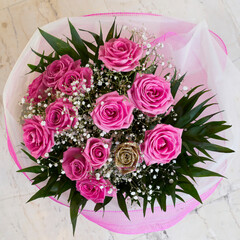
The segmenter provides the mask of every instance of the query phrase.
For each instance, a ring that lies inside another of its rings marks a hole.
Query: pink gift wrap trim
[[[129,214],[131,221],[128,220],[124,214],[120,211],[105,211],[104,216],[102,211],[95,212],[92,210],[83,210],[81,214],[88,219],[93,222],[111,231],[124,234],[139,234],[151,232],[161,231],[169,228],[173,226],[181,220],[190,212],[197,207],[200,203],[194,199],[190,199],[184,203],[179,203],[175,206],[167,206],[167,212],[161,211],[160,207],[154,207],[154,215],[148,207],[144,221],[143,222],[142,209],[136,210],[129,210]],[[124,16],[138,15],[162,16],[157,14],[143,13],[119,12],[114,13],[103,13],[84,15],[84,17],[101,16]],[[12,145],[8,132],[6,124],[7,140],[8,148],[11,155],[19,169],[22,169]],[[203,201],[207,199],[215,190],[222,179],[222,177],[213,187],[206,192],[200,196]],[[226,54],[228,54],[226,46],[221,38],[215,33],[209,30]],[[160,38],[164,41],[166,37],[176,34],[170,32]],[[160,216],[166,219],[166,221],[159,224],[157,220]],[[52,197],[49,197],[54,201],[65,206],[69,206]],[[32,181],[26,173],[23,173],[30,181]],[[172,214],[176,215],[174,219],[171,218]],[[36,187],[40,188],[39,186]],[[225,166],[226,169],[226,163]]]

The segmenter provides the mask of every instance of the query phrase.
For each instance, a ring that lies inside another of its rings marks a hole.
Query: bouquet
[[[224,121],[215,118],[222,110],[216,111],[216,99],[209,89],[198,83],[190,87],[183,82],[189,73],[182,74],[172,59],[165,57],[164,38],[157,38],[144,27],[130,27],[117,24],[115,18],[107,31],[102,30],[101,21],[99,25],[99,32],[92,32],[85,28],[78,29],[68,20],[70,36],[65,39],[58,38],[39,28],[42,36],[53,49],[51,53],[32,51],[39,59],[37,63],[29,62],[30,74],[36,74],[28,86],[25,94],[19,102],[21,106],[20,122],[22,126],[22,150],[28,158],[29,165],[17,172],[31,173],[35,174],[31,180],[34,185],[42,184],[38,191],[28,201],[51,196],[58,200],[63,194],[68,200],[73,231],[75,231],[78,214],[90,203],[95,212],[103,211],[116,200],[120,209],[130,221],[131,219],[127,209],[139,205],[144,217],[149,206],[153,213],[155,208],[159,204],[161,211],[166,211],[169,199],[175,204],[180,201],[185,202],[184,196],[188,195],[200,202],[203,202],[196,188],[196,179],[202,177],[223,177],[220,173],[208,169],[205,163],[214,161],[211,152],[230,153],[234,151],[220,143],[227,140],[222,132],[231,127]]]

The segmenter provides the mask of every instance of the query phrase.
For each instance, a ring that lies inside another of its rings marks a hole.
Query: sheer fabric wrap
[[[99,14],[70,18],[70,20],[77,29],[79,28],[99,33],[99,21],[101,23],[105,36],[111,25],[115,15],[119,30],[123,24],[131,28],[135,27],[138,28],[146,27],[148,33],[154,34],[156,39],[152,44],[162,42],[166,46],[162,49],[166,59],[172,59],[173,64],[183,74],[187,72],[186,79],[180,88],[183,86],[191,87],[202,84],[213,91],[204,97],[211,95],[216,94],[214,101],[220,103],[208,111],[226,110],[215,119],[223,119],[232,125],[232,129],[225,132],[225,137],[230,140],[225,145],[237,151],[237,146],[239,146],[240,130],[240,124],[237,122],[240,115],[240,109],[236,105],[239,94],[240,86],[240,75],[238,71],[231,62],[227,56],[227,50],[222,40],[214,33],[208,30],[207,24],[203,22],[196,25],[191,23],[162,16],[147,14],[121,13],[116,13],[112,14]],[[116,199],[106,206],[104,216],[102,211],[97,212],[93,212],[94,204],[89,201],[86,207],[82,212],[83,216],[92,221],[105,228],[115,232],[129,234],[136,234],[163,230],[172,226],[182,219],[185,215],[201,204],[189,196],[182,195],[186,202],[177,202],[175,208],[170,198],[167,201],[167,211],[164,213],[156,203],[154,214],[148,209],[145,217],[143,217],[142,209],[137,206],[128,206],[131,221],[128,220],[119,208]],[[39,59],[31,50],[31,48],[39,52],[51,53],[52,49],[42,37],[38,31],[36,31],[26,46],[11,72],[5,86],[3,97],[9,150],[14,160],[20,169],[33,164],[21,150],[22,134],[22,129],[19,120],[21,112],[21,107],[17,104],[26,92],[28,86],[37,75],[34,73],[26,75],[29,71],[27,63],[36,64]],[[196,186],[203,200],[209,197],[222,179],[214,177],[210,177],[198,179]],[[44,26],[42,29],[55,36],[62,38],[70,35],[67,18],[63,18]],[[223,174],[229,161],[235,155],[231,154],[214,154],[215,163],[208,163],[207,169]],[[51,198],[57,202],[68,206],[66,193],[58,200]],[[90,41],[92,41],[90,34],[82,32],[81,36]],[[24,174],[30,179],[35,175],[32,174]],[[184,95],[180,92],[177,98]]]

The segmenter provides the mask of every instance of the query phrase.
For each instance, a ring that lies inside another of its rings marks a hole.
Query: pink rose
[[[76,68],[68,71],[59,79],[58,84],[58,89],[62,92],[68,95],[73,95],[74,92],[82,92],[82,93],[86,92],[86,89],[91,87],[92,79],[91,81],[92,75],[93,73],[91,69],[87,67],[78,67]]]
[[[84,150],[85,154],[89,157],[89,160],[91,165],[94,169],[98,169],[102,167],[106,162],[109,156],[111,147],[111,141],[110,139],[100,138],[102,139],[95,138],[91,138],[87,140],[87,142],[86,146]]]
[[[48,88],[43,84],[43,74],[42,74],[35,79],[33,81],[28,87],[28,92],[27,101],[29,102],[33,101],[32,102],[36,104],[37,103],[46,100],[47,96],[47,93],[44,91]]]
[[[65,101],[62,98],[58,99],[49,105],[46,109],[46,116],[45,120],[47,124],[47,126],[51,129],[61,131],[65,129],[70,129],[68,128],[74,127],[77,121],[76,117],[76,113],[73,109],[73,104],[66,99]]]
[[[42,123],[44,123],[40,116],[35,116],[31,119],[26,119],[24,124],[23,125],[23,140],[26,146],[29,150],[34,158],[44,157],[45,154],[49,152],[54,144],[54,132],[47,127],[47,126]]]
[[[108,132],[111,130],[115,130],[124,129],[128,128],[131,124],[133,120],[133,116],[132,112],[134,108],[133,104],[132,104],[126,96],[117,94],[117,90],[103,95],[96,100],[96,106],[92,112],[91,115],[94,122],[97,127],[106,132]]]
[[[183,129],[176,128],[170,125],[163,124],[159,124],[152,130],[146,131],[145,136],[144,142],[141,145],[141,150],[144,156],[144,159],[147,165],[155,164],[156,163],[160,164],[161,163],[163,164],[168,163],[173,159],[177,157],[181,152],[182,141],[181,137]]]
[[[77,190],[79,191],[82,196],[89,200],[91,200],[96,203],[103,203],[105,198],[105,196],[109,195],[112,196],[112,194],[108,194],[109,189],[113,186],[111,184],[109,181],[102,178],[101,178],[98,180],[95,179],[97,178],[91,177],[89,178],[87,178],[81,181],[77,181],[76,186]]]
[[[74,61],[72,58],[67,55],[64,55],[58,60],[53,61],[50,65],[48,65],[46,70],[44,73],[44,77],[43,81],[44,83],[47,87],[55,88],[59,79],[62,77],[69,68]]]
[[[63,153],[63,160],[62,167],[64,170],[67,177],[72,180],[81,180],[87,177],[90,171],[92,170],[87,156],[86,156],[81,148],[71,147],[69,149]]]
[[[114,70],[120,72],[120,71],[124,72],[128,72],[132,70],[137,66],[139,66],[139,61],[141,58],[143,53],[143,49],[136,43],[132,41],[125,38],[120,38],[116,39],[112,39],[107,42],[102,46],[100,46],[99,53],[99,58],[105,65],[108,69]]]
[[[136,78],[131,88],[127,92],[129,98],[135,106],[137,108],[141,111],[145,113],[149,116],[154,116],[165,113],[168,109],[174,102],[173,98],[171,94],[170,83],[163,78],[150,74],[144,74],[141,76],[137,74]]]

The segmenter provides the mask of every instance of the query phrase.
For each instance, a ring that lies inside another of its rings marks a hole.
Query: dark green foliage
[[[76,227],[77,219],[79,211],[79,209],[83,209],[87,201],[84,197],[80,195],[80,193],[72,189],[73,193],[72,192],[72,196],[70,200],[70,216],[72,224],[73,230],[73,235],[74,235]]]
[[[119,190],[117,193],[117,197],[118,203],[120,208],[129,220],[130,220],[130,219],[127,208],[126,202],[122,192],[122,190]]]
[[[71,30],[71,35],[72,39],[70,41],[73,45],[77,51],[79,55],[82,62],[83,67],[84,66],[88,63],[89,59],[89,56],[87,48],[83,41],[77,32],[75,28],[69,20],[68,23],[69,21],[70,32]]]
[[[49,55],[45,55],[44,52],[41,54],[32,49],[33,52],[39,57],[40,57],[40,61],[39,61],[38,65],[36,65],[28,64],[28,67],[32,70],[28,73],[36,72],[43,73],[46,69],[47,66],[54,61],[58,59],[59,59],[59,57],[57,53],[55,52],[50,53]]]
[[[108,41],[114,37],[115,23],[116,18],[115,18],[113,23],[108,33],[105,41],[107,42]]]
[[[160,194],[157,196],[157,200],[161,208],[165,213],[166,209],[166,194]]]
[[[71,36],[71,40],[70,38],[66,38],[66,42],[40,29],[39,30],[41,34],[45,39],[52,47],[55,51],[49,55],[44,55],[44,52],[41,54],[33,50],[36,55],[40,57],[40,62],[36,65],[28,64],[28,66],[31,70],[30,73],[37,72],[41,73],[45,71],[47,66],[62,55],[67,54],[75,60],[80,59],[83,66],[84,66],[91,61],[98,64],[98,66],[102,63],[98,59],[98,55],[100,46],[104,44],[102,29],[100,23],[100,33],[98,34],[82,29],[78,29],[81,31],[88,32],[95,39],[95,43],[87,41],[81,38],[80,34],[77,31],[73,24],[68,19]],[[106,37],[106,41],[107,41],[114,37],[119,38],[122,31],[122,27],[118,33],[116,24],[115,19]],[[93,53],[89,52],[90,49]]]
[[[171,92],[173,97],[175,97],[176,94],[178,90],[180,85],[184,78],[186,74],[185,74],[178,79],[176,79],[176,70],[175,70],[174,74],[171,80]]]
[[[75,60],[78,60],[80,58],[78,53],[70,46],[70,44],[46,32],[40,29],[39,30],[41,34],[45,39],[52,47],[57,54],[61,56],[65,54],[67,54]]]
[[[104,211],[106,205],[112,200],[112,197],[107,197],[109,196],[105,197],[105,198],[103,203],[97,203],[95,206],[94,211],[96,212],[101,209],[103,208]]]
[[[177,185],[186,193],[190,195],[198,201],[202,203],[201,199],[196,189],[192,183],[185,177],[183,175],[179,175],[178,177],[178,181]]]
[[[22,169],[21,169],[16,172],[27,172],[38,173],[42,173],[42,169],[41,171],[42,167],[38,165],[36,166],[29,167]]]

